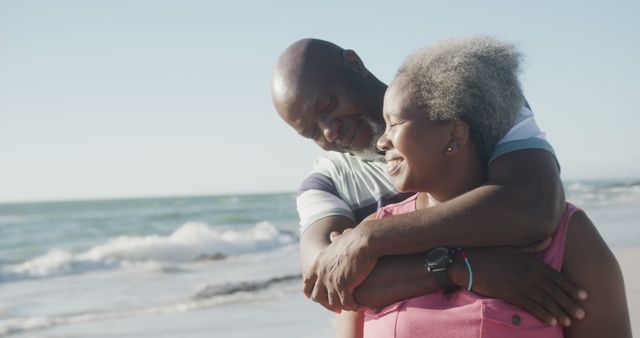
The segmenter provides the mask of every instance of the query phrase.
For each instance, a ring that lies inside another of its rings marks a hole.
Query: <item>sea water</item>
[[[297,247],[299,238],[294,193],[250,195],[6,204],[0,204],[0,336],[39,337],[284,337],[319,337],[331,335],[331,314],[301,296],[301,280]],[[640,213],[640,181],[593,181],[589,182],[568,182],[565,186],[568,200],[586,210],[609,245],[615,248],[639,246],[640,230],[636,224]]]

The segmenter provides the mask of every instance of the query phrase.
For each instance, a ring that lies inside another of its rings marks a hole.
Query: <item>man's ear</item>
[[[347,49],[343,50],[343,60],[347,66],[355,71],[363,77],[365,77],[368,75],[368,71],[364,65],[362,61],[355,51]]]
[[[469,141],[469,128],[468,124],[460,120],[456,120],[449,123],[448,128],[449,139],[445,153],[453,155],[455,154],[467,145]]]

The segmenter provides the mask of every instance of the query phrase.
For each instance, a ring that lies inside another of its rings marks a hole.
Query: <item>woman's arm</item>
[[[362,312],[357,312],[343,311],[337,315],[336,322],[336,338],[363,338],[363,332],[364,316]]]
[[[587,315],[583,320],[576,321],[569,327],[565,329],[565,336],[570,338],[575,337],[585,338],[608,337],[631,337],[630,322],[623,278],[618,262],[589,219],[582,211],[573,214],[567,236],[563,269],[563,273],[570,279],[583,286],[589,293],[589,299],[583,305]]]
[[[584,299],[580,294],[580,289],[555,270],[539,259],[534,254],[515,247],[465,249],[467,255],[473,263],[473,292],[489,298],[499,298],[524,309],[542,321],[551,323],[554,318],[559,322],[581,317],[585,312],[575,300]],[[363,283],[356,288],[354,295],[357,303],[371,308],[381,308],[401,300],[433,292],[441,292],[433,277],[424,266],[424,254],[408,256],[385,256],[380,258],[375,268]],[[469,281],[468,270],[459,254],[448,272],[453,283],[462,288],[467,288]],[[534,250],[542,250],[541,247]]]

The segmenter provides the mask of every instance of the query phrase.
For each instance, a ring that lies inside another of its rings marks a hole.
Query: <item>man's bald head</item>
[[[316,39],[303,39],[295,42],[288,47],[280,56],[277,61],[272,80],[272,93],[274,100],[286,101],[294,99],[300,88],[306,81],[316,82],[323,72],[332,72],[341,71],[343,63],[342,59],[344,50],[340,47],[330,42]]]
[[[337,81],[345,81],[349,76],[366,76],[366,70],[353,50],[346,50],[330,42],[323,40],[307,38],[299,40],[290,45],[280,56],[277,61],[272,80],[272,96],[275,104],[280,103],[288,103],[295,100],[298,96],[309,94],[305,92],[311,84],[318,83],[326,83],[330,80]]]
[[[372,129],[380,129],[382,118],[382,100],[386,86],[369,73],[360,59],[354,51],[344,49],[330,42],[316,39],[302,39],[291,44],[279,57],[272,78],[272,98],[274,105],[280,116],[302,136],[314,139],[323,149],[357,153],[361,149],[370,147],[371,141],[363,139],[374,137]],[[366,120],[368,124],[378,123],[362,129],[356,120]]]

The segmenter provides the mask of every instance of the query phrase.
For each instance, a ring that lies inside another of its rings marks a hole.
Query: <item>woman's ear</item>
[[[469,129],[468,125],[464,121],[456,120],[451,122],[447,125],[448,141],[445,153],[451,155],[455,154],[467,145],[469,141]]]

